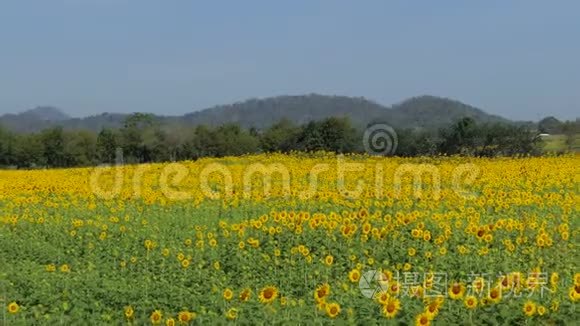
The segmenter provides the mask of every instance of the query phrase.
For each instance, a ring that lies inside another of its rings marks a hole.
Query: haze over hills
[[[200,124],[211,125],[220,125],[226,123],[236,123],[243,127],[266,128],[284,118],[296,123],[300,124],[333,116],[350,118],[355,126],[362,127],[373,122],[385,122],[396,128],[438,128],[449,124],[463,117],[470,117],[479,122],[501,122],[508,123],[512,121],[495,115],[488,114],[482,110],[455,100],[427,95],[414,97],[389,107],[377,103],[361,97],[331,96],[315,94],[292,96],[280,96],[261,99],[251,99],[241,102],[213,107],[179,116],[154,116],[158,122],[165,125],[195,126]],[[34,132],[52,126],[61,126],[67,129],[84,129],[98,131],[105,127],[117,128],[122,126],[127,114],[105,113],[99,115],[82,118],[72,118],[55,107],[40,107],[18,114],[9,114],[0,116],[0,125],[17,132]]]

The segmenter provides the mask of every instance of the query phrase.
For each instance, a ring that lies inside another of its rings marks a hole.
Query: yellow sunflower
[[[19,312],[20,308],[20,306],[15,302],[11,302],[7,307],[8,312],[12,314],[15,314]]]
[[[325,284],[318,286],[314,292],[314,297],[317,303],[318,302],[324,301],[325,297],[329,295],[330,293],[330,285],[326,283]]]
[[[358,269],[354,269],[349,272],[348,277],[351,282],[354,283],[358,282],[360,280],[361,274],[359,270]]]
[[[424,312],[431,320],[435,318],[439,312],[440,304],[438,301],[434,300],[435,301],[430,302],[425,308]]]
[[[569,289],[568,295],[570,299],[573,302],[578,302],[576,301],[580,300],[580,285],[575,285]]]
[[[196,314],[188,311],[180,311],[178,315],[178,321],[181,323],[188,323],[195,318]]]
[[[476,297],[471,295],[465,298],[464,301],[465,306],[469,309],[475,309],[477,306],[478,301]]]
[[[331,266],[332,265],[334,261],[334,257],[331,255],[327,255],[324,260],[324,262],[327,266]]]
[[[464,284],[457,282],[455,282],[450,286],[449,291],[449,295],[451,299],[461,299],[463,296],[466,290],[465,285],[462,285]]]
[[[337,317],[340,313],[341,309],[339,304],[337,303],[330,303],[326,305],[325,309],[328,316],[328,317],[333,318]]]
[[[234,294],[232,290],[228,288],[226,288],[223,292],[223,298],[228,301],[229,301],[233,298]]]
[[[238,315],[238,309],[234,308],[230,308],[227,312],[226,314],[226,318],[230,320],[234,320],[237,319]]]
[[[528,301],[525,302],[523,307],[523,311],[525,314],[525,315],[530,317],[534,315],[536,312],[536,304],[533,302],[528,300]]]
[[[154,310],[150,316],[150,320],[152,324],[157,324],[161,323],[162,317],[162,312],[159,310]]]
[[[126,306],[124,310],[124,314],[127,319],[129,319],[133,318],[134,314],[134,308],[133,310],[132,306]]]
[[[500,300],[501,302],[502,294],[501,286],[496,286],[491,289],[490,290],[488,294],[488,299],[493,303],[498,303]]]
[[[381,291],[375,296],[378,303],[382,305],[384,305],[387,303],[390,296],[387,291]]]
[[[260,291],[259,298],[260,302],[265,304],[273,302],[278,296],[278,289],[274,286],[266,286]]]
[[[427,326],[431,324],[431,320],[427,314],[426,313],[422,313],[418,315],[417,315],[415,319],[415,325],[420,326]]]
[[[547,308],[541,305],[537,307],[537,311],[538,315],[543,316],[546,312]]]
[[[398,299],[393,297],[389,297],[387,301],[383,306],[382,304],[382,309],[381,309],[383,316],[390,319],[395,317],[401,308],[401,304],[399,300]]]
[[[245,302],[247,302],[251,297],[252,292],[251,289],[247,288],[244,288],[240,293],[239,297],[240,301]]]

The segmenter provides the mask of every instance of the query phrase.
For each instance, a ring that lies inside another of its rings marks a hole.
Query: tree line
[[[114,163],[118,149],[122,150],[125,163],[137,163],[194,160],[204,157],[236,156],[255,153],[300,151],[304,152],[323,151],[342,153],[356,153],[365,151],[362,141],[363,130],[356,129],[347,118],[329,118],[300,125],[296,125],[288,120],[282,120],[266,129],[260,130],[253,128],[246,129],[232,123],[214,127],[203,125],[187,128],[159,125],[151,115],[137,113],[127,117],[122,127],[117,129],[103,129],[97,133],[86,130],[66,130],[61,127],[51,127],[40,132],[23,134],[11,132],[0,126],[0,166],[22,168],[91,166],[102,163]],[[465,118],[447,127],[432,131],[407,129],[397,130],[398,145],[394,155],[405,156],[447,155],[506,156],[525,154],[539,154],[539,138],[536,132],[525,127],[502,124],[479,124],[471,118]]]

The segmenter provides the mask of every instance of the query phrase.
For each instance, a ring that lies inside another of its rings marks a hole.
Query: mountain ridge
[[[303,95],[285,95],[262,98],[253,98],[229,104],[215,106],[177,116],[152,115],[158,122],[165,125],[196,126],[201,124],[212,125],[219,125],[227,123],[235,123],[247,128],[254,127],[260,129],[266,128],[283,119],[287,119],[297,124],[302,124],[315,120],[321,120],[330,116],[347,117],[358,127],[364,127],[370,123],[379,122],[387,123],[396,128],[439,128],[463,117],[471,117],[480,122],[494,122],[511,123],[515,122],[496,115],[489,114],[480,109],[456,100],[430,95],[412,97],[390,106],[386,106],[362,97],[353,97],[338,95],[324,95],[312,93]],[[56,107],[42,106],[16,114],[8,114],[0,116],[0,125],[17,132],[35,132],[47,127],[60,126],[66,129],[85,129],[96,131],[106,128],[117,128],[122,126],[124,120],[129,114],[107,112],[82,118],[72,118]]]

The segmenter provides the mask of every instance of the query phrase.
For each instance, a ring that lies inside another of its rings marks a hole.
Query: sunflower
[[[148,251],[153,249],[153,241],[148,239],[144,241],[144,246]]]
[[[154,310],[150,316],[150,320],[152,324],[158,324],[161,322],[162,318],[162,312],[159,310]]]
[[[213,238],[208,241],[210,242],[208,242],[211,247],[213,247],[217,246],[217,240]]]
[[[233,297],[234,294],[232,290],[228,288],[226,288],[223,292],[223,298],[228,301],[230,301]]]
[[[9,313],[14,314],[18,313],[19,309],[20,311],[20,307],[16,302],[12,302],[8,305],[7,309]]]
[[[389,297],[387,301],[383,306],[382,304],[382,309],[381,309],[383,316],[390,319],[395,317],[401,308],[401,304],[399,300],[398,299],[393,297]]]
[[[435,301],[430,302],[425,308],[424,312],[431,320],[435,318],[439,312],[440,304],[438,301],[434,300]]]
[[[60,271],[64,273],[66,273],[70,272],[70,268],[69,265],[65,264],[64,264],[60,267]]]
[[[325,309],[326,313],[330,318],[334,318],[338,316],[341,310],[340,305],[337,303],[330,303],[326,305]]]
[[[390,297],[387,291],[381,291],[376,295],[376,299],[379,304],[384,305],[387,303]]]
[[[417,315],[415,319],[415,325],[422,326],[426,326],[431,324],[431,320],[427,314],[426,313],[422,313],[418,315]]]
[[[227,312],[226,314],[226,318],[230,320],[234,320],[237,319],[238,315],[238,309],[234,308],[230,308]]]
[[[464,301],[465,306],[469,309],[475,309],[477,306],[478,301],[476,297],[471,295],[465,298]]]
[[[401,287],[398,282],[394,281],[395,282],[392,282],[388,288],[388,292],[392,295],[395,296],[399,294],[401,289]]]
[[[512,284],[512,281],[508,275],[503,275],[501,278],[500,284],[502,289],[505,290],[510,289]]]
[[[324,262],[327,266],[331,266],[332,265],[334,261],[334,257],[331,255],[327,255],[324,260]]]
[[[555,289],[556,288],[559,281],[559,274],[557,272],[553,272],[550,277],[550,283],[553,289]]]
[[[513,286],[513,287],[517,288],[520,288],[522,285],[522,274],[519,272],[513,272],[510,274]]]
[[[458,299],[462,298],[464,294],[466,289],[465,287],[462,283],[454,282],[449,289],[449,295],[451,299]]]
[[[361,274],[359,270],[358,269],[354,269],[349,272],[348,277],[351,282],[354,283],[358,282],[360,280]]]
[[[489,234],[489,233],[485,235],[483,239],[484,239],[485,242],[490,243],[493,239],[493,238],[492,234]]]
[[[252,292],[251,289],[247,288],[244,288],[240,293],[239,297],[240,301],[245,302],[249,301],[249,300],[251,297]]]
[[[134,308],[133,310],[132,306],[126,306],[124,310],[124,314],[127,319],[132,319],[134,315]]]
[[[175,326],[175,320],[173,318],[170,318],[166,319],[166,326]]]
[[[574,302],[580,300],[580,285],[575,285],[569,289],[568,295],[571,301]]]
[[[525,314],[525,315],[530,317],[532,316],[536,313],[537,307],[536,309],[536,305],[534,302],[527,300],[529,301],[526,301],[523,307],[523,311]]]
[[[330,285],[327,283],[324,284],[319,286],[318,286],[314,292],[314,297],[317,303],[318,302],[324,301],[325,297],[329,295],[330,293]]]
[[[481,294],[485,286],[485,279],[482,277],[477,277],[474,281],[472,285],[473,289],[476,293]]]
[[[501,300],[502,296],[502,291],[500,286],[495,286],[489,291],[488,295],[488,299],[493,303],[497,303]]]
[[[183,259],[181,262],[182,269],[183,267],[184,269],[189,267],[190,263],[191,262],[187,259]]]
[[[367,234],[371,231],[372,225],[369,223],[367,222],[363,224],[362,231],[363,234]]]
[[[543,316],[546,312],[546,307],[545,307],[541,305],[537,307],[537,311],[538,315]]]
[[[274,286],[266,286],[261,290],[259,295],[259,299],[261,303],[270,303],[274,301],[278,296],[278,289]]]
[[[560,304],[558,300],[552,300],[550,306],[550,310],[554,312],[557,312],[559,310],[559,306]]]
[[[188,311],[180,311],[178,315],[178,321],[181,323],[188,323],[195,318],[196,314]]]
[[[414,238],[418,238],[422,236],[422,231],[418,229],[412,229],[411,232],[412,237]]]
[[[389,270],[383,270],[379,275],[379,282],[387,282],[393,280],[393,273]]]
[[[325,311],[326,307],[327,304],[325,300],[320,300],[322,301],[317,302],[316,306],[319,311]]]

